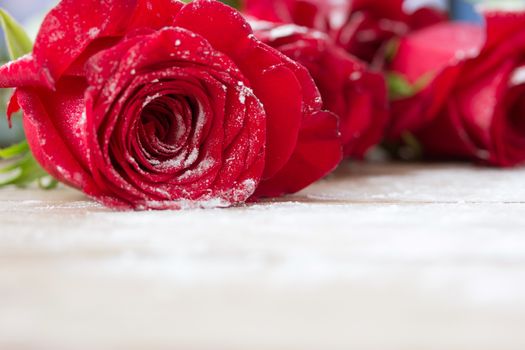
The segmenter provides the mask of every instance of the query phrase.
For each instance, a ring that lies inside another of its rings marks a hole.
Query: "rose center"
[[[140,136],[144,142],[143,144],[153,144],[170,153],[175,152],[182,147],[187,139],[191,123],[191,103],[184,97],[172,95],[148,97],[144,102],[144,106],[140,116],[140,129],[139,127]]]

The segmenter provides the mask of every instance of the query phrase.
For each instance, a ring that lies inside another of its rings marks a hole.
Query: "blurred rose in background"
[[[45,13],[59,1],[57,0],[0,0],[0,6],[12,14],[16,19],[22,23],[32,38],[36,35],[41,21]],[[501,0],[497,1],[469,0],[406,0],[405,6],[409,9],[413,9],[430,4],[435,6],[448,7],[452,10],[454,18],[458,19],[474,21],[480,21],[480,17],[476,14],[473,4],[486,2],[497,3],[501,4],[510,2],[515,3],[524,2],[524,0]],[[20,140],[23,136],[21,125],[19,121],[20,118],[15,118],[14,129],[8,129],[5,117],[5,102],[10,92],[8,90],[0,91],[0,147],[8,145]],[[8,60],[2,34],[0,41],[0,62]]]

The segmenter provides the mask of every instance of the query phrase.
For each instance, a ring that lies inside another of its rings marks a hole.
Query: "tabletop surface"
[[[397,350],[488,350],[525,349],[525,169],[507,170],[486,169],[458,164],[345,164],[334,175],[299,194],[274,201],[227,209],[168,212],[112,212],[65,187],[54,191],[0,189],[0,349],[89,350],[98,349],[165,350],[318,350],[322,349]]]

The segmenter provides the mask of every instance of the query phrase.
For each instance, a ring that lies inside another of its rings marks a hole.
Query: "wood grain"
[[[411,165],[395,164],[345,164],[335,175],[299,194],[278,200],[230,209],[171,212],[118,213],[107,210],[66,187],[55,191],[5,189],[0,191],[0,349],[82,350],[86,349],[282,350],[356,349],[391,350],[523,350],[525,344],[525,169],[509,170],[484,169],[456,164]]]

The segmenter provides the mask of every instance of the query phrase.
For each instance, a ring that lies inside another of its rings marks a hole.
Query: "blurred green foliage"
[[[240,8],[242,4],[242,0],[219,0],[222,2],[234,8],[239,9],[241,9]],[[188,3],[192,1],[193,0],[182,0],[183,2]]]

